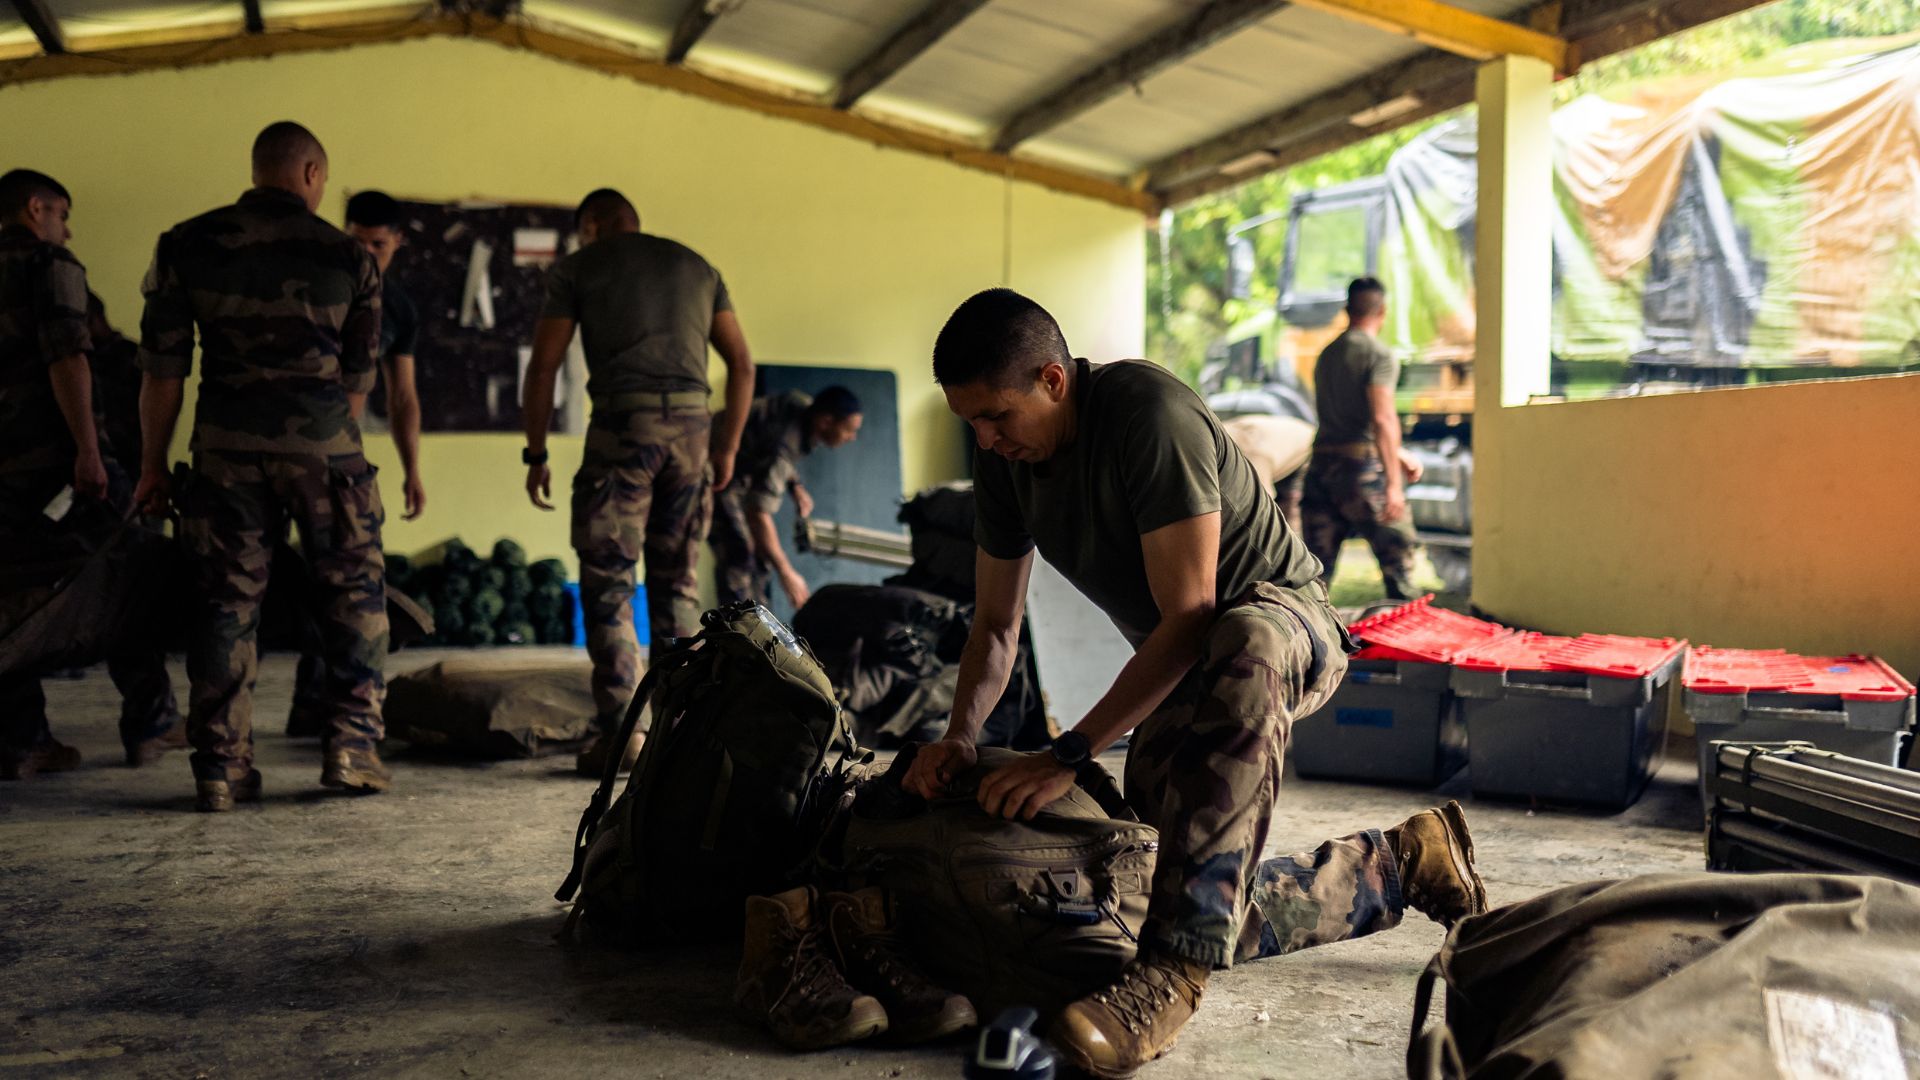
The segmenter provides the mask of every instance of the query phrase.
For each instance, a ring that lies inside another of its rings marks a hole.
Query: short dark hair
[[[639,220],[638,212],[631,202],[619,191],[611,188],[602,188],[589,193],[578,206],[574,218],[576,228],[590,219],[600,224],[619,223],[623,220],[629,220],[636,228]]]
[[[14,169],[0,176],[0,217],[11,219],[25,212],[32,198],[50,196],[72,202],[68,190],[48,175],[30,169]]]
[[[404,213],[399,202],[384,192],[370,190],[357,193],[349,198],[346,208],[346,218],[349,224],[365,227],[387,227],[397,232],[402,231],[404,224]]]
[[[933,377],[944,387],[986,382],[1001,388],[1017,387],[1036,375],[1049,362],[1069,363],[1073,358],[1057,321],[1038,303],[1008,288],[993,288],[972,295],[955,310],[938,335],[933,352]]]
[[[814,395],[810,410],[818,415],[826,415],[840,420],[863,412],[859,397],[844,386],[834,385],[823,389]]]
[[[1373,317],[1385,308],[1386,287],[1377,278],[1369,276],[1355,279],[1349,285],[1346,306],[1346,310],[1350,318],[1355,320]]]
[[[326,153],[320,141],[305,127],[295,122],[282,120],[268,125],[257,136],[252,148],[252,168],[258,172],[270,172],[302,166],[311,160],[326,160]]]

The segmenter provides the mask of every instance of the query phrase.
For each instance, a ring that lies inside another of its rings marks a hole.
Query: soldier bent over
[[[721,275],[696,252],[670,239],[641,233],[638,212],[620,193],[604,188],[588,195],[575,214],[581,249],[554,264],[522,392],[529,497],[537,507],[550,510],[551,482],[546,443],[553,410],[555,380],[576,327],[581,332],[591,410],[582,466],[572,482],[571,538],[580,563],[581,597],[599,736],[576,761],[581,774],[598,777],[612,752],[629,766],[638,746],[612,747],[613,734],[639,680],[639,650],[631,614],[636,564],[644,552],[650,634],[656,644],[697,632],[699,609],[695,572],[699,541],[707,534],[713,490],[727,487],[751,401],[754,381],[749,350]],[[709,413],[708,342],[727,363],[726,413],[717,427]]]
[[[357,421],[374,381],[380,330],[380,278],[373,260],[354,240],[315,215],[329,174],[325,150],[305,127],[280,121],[262,131],[252,149],[253,187],[235,203],[180,224],[161,236],[146,281],[141,353],[143,465],[137,497],[158,513],[170,499],[167,457],[198,328],[203,368],[193,435],[194,481],[178,495],[182,537],[197,566],[201,604],[187,657],[191,687],[189,729],[200,810],[222,811],[260,796],[260,775],[253,767],[252,700],[260,603],[267,586],[271,548],[292,522],[309,566],[324,665],[326,723],[322,785],[361,791],[385,790],[391,778],[378,756],[388,633],[380,534],[384,515],[373,466],[365,460]]]
[[[796,610],[806,605],[810,593],[807,583],[788,561],[772,519],[790,492],[800,519],[810,518],[815,504],[798,476],[799,461],[818,447],[837,448],[855,440],[864,421],[858,397],[843,386],[826,386],[816,397],[796,391],[755,399],[742,438],[736,480],[716,496],[708,541],[716,560],[715,573],[719,603],[726,604],[748,599],[765,605],[770,599],[770,580],[776,575]]]
[[[951,407],[975,432],[977,576],[975,619],[962,661],[947,737],[922,749],[905,783],[911,791],[932,798],[976,758],[973,741],[1007,681],[1035,549],[1111,618],[1137,649],[1102,700],[1051,748],[999,769],[982,782],[977,798],[988,813],[1031,817],[1074,785],[1076,770],[1136,726],[1126,766],[1125,796],[1140,818],[1160,831],[1160,848],[1140,954],[1115,984],[1066,1008],[1050,1034],[1072,1064],[1101,1077],[1124,1076],[1166,1051],[1197,1007],[1210,970],[1396,926],[1408,904],[1446,924],[1484,909],[1485,897],[1458,805],[1425,812],[1392,829],[1365,831],[1323,843],[1315,852],[1261,862],[1291,723],[1324,703],[1344,673],[1350,641],[1318,581],[1319,565],[1290,531],[1247,460],[1196,395],[1167,371],[1139,360],[1097,365],[1073,358],[1055,321],[1032,300],[999,288],[969,298],[951,317],[935,343],[934,371]]]

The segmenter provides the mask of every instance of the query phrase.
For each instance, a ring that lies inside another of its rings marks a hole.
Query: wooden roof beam
[[[1004,124],[993,141],[994,150],[1005,153],[1023,142],[1060,125],[1118,93],[1247,28],[1289,5],[1285,0],[1214,0],[1181,22],[1085,72],[1020,110]]]
[[[720,16],[736,5],[730,0],[689,0],[670,37],[663,60],[672,66],[682,63],[689,52]]]
[[[832,95],[833,108],[846,110],[932,47],[968,17],[986,4],[989,0],[934,0],[846,73]]]
[[[62,55],[68,51],[58,20],[46,5],[45,0],[11,0],[21,19],[33,33],[46,55]]]
[[[1568,74],[1578,65],[1565,39],[1435,0],[1294,0],[1298,4],[1390,32],[1410,36],[1429,46],[1482,62],[1503,55],[1529,56],[1549,63],[1558,74]]]

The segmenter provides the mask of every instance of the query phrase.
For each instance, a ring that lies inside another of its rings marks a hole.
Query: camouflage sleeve
[[[158,378],[185,378],[191,371],[194,340],[194,320],[190,295],[169,252],[169,234],[163,234],[157,244],[154,256],[142,284],[145,305],[141,321],[141,339],[138,363],[141,370]]]
[[[776,458],[771,467],[760,477],[750,478],[744,501],[747,508],[771,515],[777,513],[786,496],[788,488],[797,476],[797,470],[793,462],[783,455]]]
[[[88,320],[88,290],[84,268],[64,247],[45,245],[46,259],[35,277],[33,297],[34,313],[42,355],[49,364],[92,349]]]
[[[343,384],[350,393],[370,393],[376,384],[379,352],[381,309],[381,283],[378,269],[372,258],[356,247],[358,276],[350,306],[342,327],[340,364]]]

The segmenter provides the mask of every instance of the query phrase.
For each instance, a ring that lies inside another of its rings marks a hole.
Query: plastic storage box
[[[1461,650],[1515,633],[1504,627],[1431,606],[1431,595],[1388,612],[1355,622],[1348,630],[1366,647],[1349,659],[1348,674],[1324,707],[1294,723],[1291,749],[1295,770],[1301,776],[1429,785],[1441,783],[1465,764],[1466,738],[1449,685],[1451,658]]]
[[[1656,768],[1673,682],[1685,659],[1685,641],[1592,635],[1570,638],[1528,633],[1495,640],[1455,656],[1450,685],[1460,699],[1469,741],[1469,767],[1474,795],[1532,799],[1623,809],[1639,799]]]
[[[1808,657],[1776,650],[1758,651],[1701,647],[1691,651],[1683,684],[1683,707],[1696,726],[1704,803],[1714,741],[1750,743],[1805,742],[1819,749],[1886,766],[1898,767],[1915,718],[1915,687],[1878,658],[1868,656]]]

